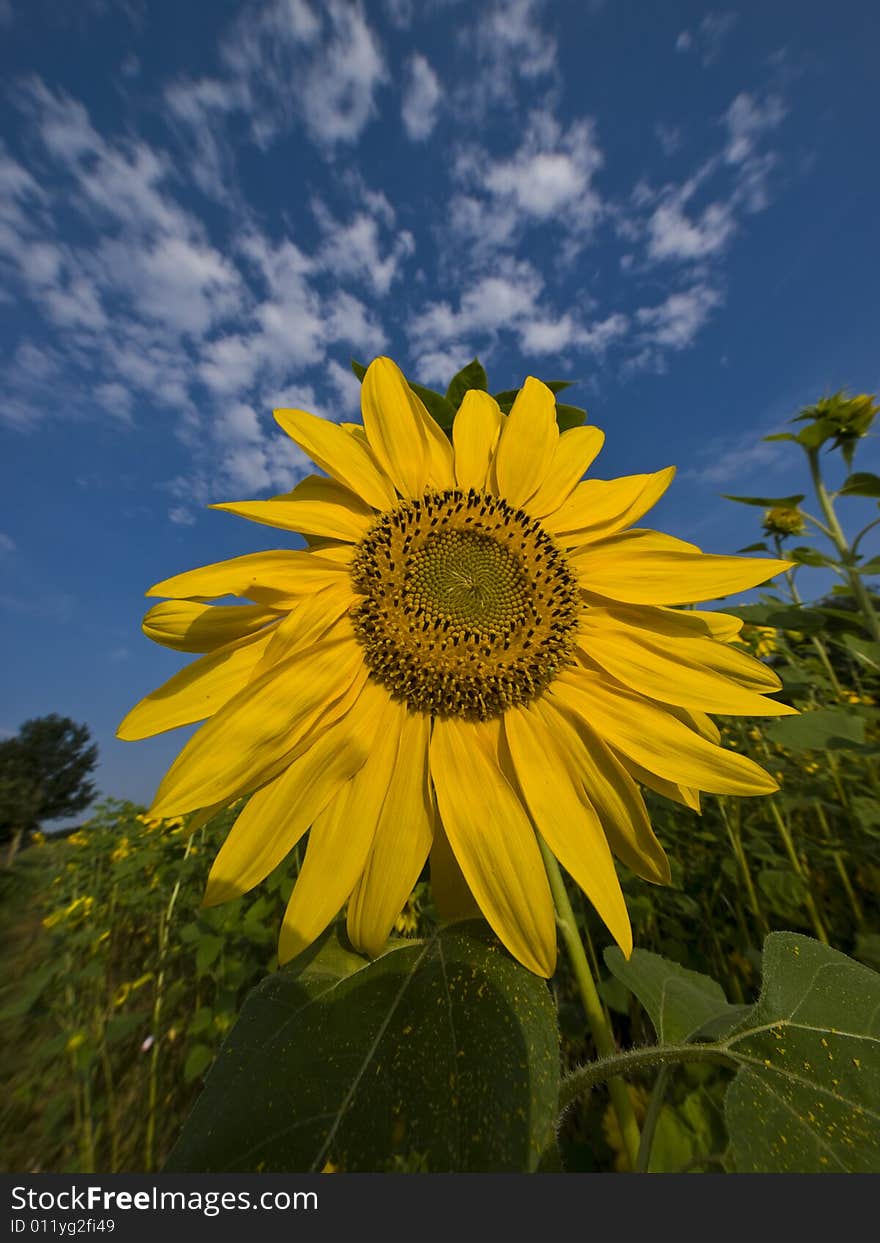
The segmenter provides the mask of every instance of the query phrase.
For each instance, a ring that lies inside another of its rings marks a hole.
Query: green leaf
[[[612,974],[632,991],[647,1011],[661,1043],[677,1043],[690,1039],[708,1023],[728,1016],[739,1009],[729,1004],[719,984],[707,976],[685,968],[670,960],[648,951],[635,949],[627,961],[617,946],[607,948],[604,953],[605,963]]]
[[[422,401],[428,411],[438,424],[447,432],[451,429],[457,409],[445,396],[434,390],[425,387],[407,379],[410,388]]]
[[[864,564],[859,566],[859,573],[868,576],[880,575],[880,556],[876,556]]]
[[[481,921],[444,928],[427,942],[403,942],[368,965],[331,935],[314,951],[265,979],[250,995],[211,1072],[166,1168],[179,1171],[320,1171],[329,1159],[345,1171],[376,1171],[399,1165],[436,1171],[531,1171],[553,1140],[558,1086],[558,1044],[555,1010],[547,984],[509,957]]]
[[[761,551],[762,552],[769,552],[770,550],[765,542],[758,542],[737,550],[738,554]]]
[[[880,1166],[880,975],[843,954],[803,935],[771,932],[764,943],[762,992],[747,1020],[724,1043],[741,1066],[725,1097],[725,1113],[737,1172],[875,1172]]]
[[[475,389],[488,392],[488,378],[484,368],[478,359],[474,358],[471,362],[464,367],[454,376],[447,389],[446,398],[453,406],[456,412],[468,390]]]
[[[766,442],[787,441],[795,441],[796,437],[790,433],[778,433],[769,435],[763,437],[762,440]]]
[[[196,953],[196,968],[198,975],[206,972],[214,963],[222,950],[225,943],[223,938],[212,934],[203,933],[199,941]]]
[[[723,499],[727,499],[736,502],[764,508],[796,508],[804,498],[804,494],[799,494],[782,498],[750,497],[721,494]]]
[[[188,1084],[201,1076],[212,1062],[214,1055],[213,1050],[205,1044],[197,1043],[191,1047],[187,1056],[184,1067],[184,1079]]]
[[[817,449],[837,431],[837,425],[833,419],[816,419],[815,423],[810,423],[808,427],[802,427],[795,438],[799,445],[803,445],[805,449]]]
[[[816,567],[833,567],[839,565],[837,561],[808,546],[799,546],[794,548],[786,549],[785,556],[796,563]]]
[[[795,752],[825,749],[845,749],[852,744],[862,744],[865,739],[864,719],[838,708],[808,711],[798,716],[779,719],[762,727],[765,736],[770,742],[777,743]]]
[[[560,431],[564,431],[574,427],[583,425],[586,421],[587,413],[585,409],[561,403],[557,403],[556,408],[556,413],[557,423]]]
[[[863,666],[874,671],[880,671],[880,642],[868,640],[852,634],[844,634],[843,639],[844,644]]]
[[[841,496],[853,495],[880,498],[880,476],[867,472],[856,472],[847,478],[837,494]]]

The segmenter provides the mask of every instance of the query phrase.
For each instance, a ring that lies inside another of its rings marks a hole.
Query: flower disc
[[[451,489],[404,502],[382,515],[360,543],[352,563],[353,584],[363,597],[353,612],[355,630],[371,673],[390,693],[416,710],[438,716],[487,719],[536,697],[571,659],[580,607],[578,584],[561,551],[536,519],[483,491]]]

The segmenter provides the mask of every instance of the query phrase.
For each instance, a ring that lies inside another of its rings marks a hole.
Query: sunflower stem
[[[853,564],[853,554],[836,514],[831,497],[826,488],[822,477],[818,449],[810,449],[807,454],[814,488],[818,500],[829,529],[828,534],[837,551],[843,566],[843,570],[854,597],[861,609],[866,627],[875,641],[880,641],[880,623],[869,594],[858,571]]]
[[[596,1049],[601,1059],[614,1058],[617,1054],[617,1047],[600,999],[559,865],[555,857],[543,839],[538,837],[557,913],[557,925],[566,945],[576,982]],[[630,1169],[636,1169],[641,1138],[628,1088],[624,1081],[615,1076],[608,1085],[613,1108],[617,1117]]]

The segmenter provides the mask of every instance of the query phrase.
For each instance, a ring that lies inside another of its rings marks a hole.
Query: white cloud
[[[324,373],[325,378],[339,398],[340,413],[334,416],[337,422],[360,412],[361,383],[350,368],[342,365],[335,360],[329,360],[325,367]]]
[[[779,96],[767,96],[763,102],[756,100],[754,96],[746,92],[738,94],[724,115],[723,119],[728,131],[728,141],[725,151],[725,159],[731,164],[741,164],[753,156],[756,143],[767,131],[778,127],[787,112]]]
[[[514,72],[530,80],[550,73],[555,68],[557,51],[556,39],[549,33],[544,0],[499,0],[482,13],[476,32],[476,44],[485,62],[500,71],[505,78]],[[497,82],[497,90],[505,89],[503,80]],[[465,32],[465,40],[471,40],[470,32]]]
[[[325,0],[314,8],[304,0],[272,0],[268,3],[247,6],[222,43],[221,56],[232,78],[246,98],[253,140],[265,150],[299,116],[314,140],[323,147],[356,140],[375,112],[374,94],[387,77],[381,49],[358,0]]]
[[[651,216],[648,226],[648,252],[651,259],[701,260],[717,254],[723,250],[735,230],[731,205],[719,202],[713,203],[706,207],[697,219],[691,219],[684,214],[681,195],[660,204]]]
[[[685,291],[672,293],[660,305],[636,311],[636,319],[641,328],[641,340],[649,344],[676,350],[684,349],[691,344],[708,319],[713,309],[721,303],[721,297],[717,290],[705,284],[698,284]]]
[[[524,352],[539,354],[558,353],[574,347],[596,354],[602,354],[609,345],[625,336],[629,326],[628,318],[617,312],[594,324],[585,323],[573,312],[556,313],[542,303],[543,280],[531,264],[509,260],[497,265],[495,272],[480,277],[463,292],[457,309],[444,300],[418,309],[409,335],[418,354],[420,374],[447,381],[474,353],[474,343],[487,341],[491,344],[502,332],[512,332]]]
[[[441,92],[438,78],[428,61],[421,53],[415,53],[410,59],[407,69],[407,82],[401,108],[402,119],[408,136],[412,141],[423,141],[430,135],[434,128],[437,118],[437,110],[441,96]]]
[[[191,526],[195,524],[196,518],[192,511],[183,506],[173,506],[168,511],[168,517],[171,522],[177,525],[187,526]]]
[[[525,229],[552,222],[565,233],[571,246],[570,259],[587,239],[602,214],[601,198],[592,185],[592,178],[604,161],[591,119],[575,120],[566,131],[548,111],[537,111],[531,114],[522,142],[510,158],[491,158],[486,150],[474,146],[460,151],[455,168],[457,181],[464,187],[450,202],[450,226],[456,238],[469,243],[478,262],[516,243]]]
[[[701,63],[704,68],[708,67],[718,59],[724,43],[738,21],[738,15],[733,12],[725,12],[711,11],[704,16],[693,31],[685,29],[679,33],[675,45],[676,51],[683,53],[695,52],[700,58]]]
[[[376,295],[385,296],[398,275],[401,264],[416,248],[411,232],[405,230],[394,230],[392,238],[384,251],[380,238],[380,225],[376,214],[360,211],[346,224],[339,223],[319,200],[312,204],[324,238],[316,257],[317,266],[339,277],[349,277],[367,283]],[[385,200],[376,204],[377,214],[389,206]],[[394,225],[394,215],[392,210],[390,222],[385,216],[386,224]]]
[[[15,551],[17,546],[13,538],[6,533],[0,532],[0,555],[10,555]]]
[[[133,404],[132,391],[116,381],[96,385],[94,392],[96,400],[111,416],[125,423],[131,422]]]

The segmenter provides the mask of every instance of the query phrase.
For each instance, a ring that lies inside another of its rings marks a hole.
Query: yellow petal
[[[707,663],[734,665],[724,659],[734,654],[730,648],[711,640],[677,639],[671,644],[661,636],[652,636],[647,632],[613,627],[600,621],[593,622],[588,612],[578,635],[578,645],[594,662],[618,681],[648,697],[698,711],[751,716],[757,715],[780,716],[797,714],[797,710],[742,686]]]
[[[272,768],[295,749],[327,705],[344,694],[363,665],[361,648],[349,638],[323,642],[300,651],[250,682],[192,737],[165,776],[157,792],[151,814],[158,816],[178,815],[203,806],[242,795],[263,782]]]
[[[213,504],[209,508],[232,513],[258,523],[303,534],[310,534],[355,542],[360,540],[372,524],[376,516],[372,508],[352,491],[331,479],[313,476],[305,479],[291,493],[265,501],[247,501]]]
[[[349,619],[339,624],[356,598],[348,580],[344,579],[296,602],[292,610],[275,628],[271,640],[254,672],[253,677],[259,677],[271,666],[320,640],[354,635]]]
[[[186,600],[172,600],[155,605],[144,617],[142,627],[144,634],[152,640],[175,650],[187,652],[208,652],[244,636],[258,632],[269,623],[279,621],[279,614],[260,605],[244,606],[214,606]]]
[[[472,488],[479,491],[486,487],[489,468],[498,440],[502,424],[501,411],[495,399],[488,394],[477,390],[468,390],[456,414],[453,426],[453,441],[455,457],[455,474],[458,487],[466,491]]]
[[[384,510],[392,507],[397,499],[394,486],[381,470],[368,446],[332,422],[300,410],[290,409],[274,410],[274,418],[287,433],[320,468],[375,509]]]
[[[727,642],[735,638],[742,628],[743,622],[741,618],[721,612],[691,609],[683,610],[657,606],[623,604],[590,597],[589,592],[585,598],[590,607],[591,615],[606,617],[626,626],[642,628],[672,637],[703,637]],[[767,668],[759,662],[754,662],[762,669]]]
[[[571,547],[605,538],[632,525],[658,501],[668,488],[675,474],[675,467],[668,467],[656,473],[627,476],[609,481],[591,479],[579,484],[561,507],[546,517],[544,525],[563,547]]]
[[[374,725],[369,709],[377,700],[372,688],[366,695],[362,693],[349,712],[329,728],[308,748],[299,752],[282,773],[252,795],[233,826],[212,866],[203,905],[212,906],[245,893],[258,884],[280,863],[344,785],[363,765],[369,752],[370,739],[366,731]]]
[[[700,812],[700,794],[697,789],[666,780],[649,771],[625,755],[620,755],[620,762],[630,774],[634,780],[664,797],[698,813]]]
[[[126,715],[115,733],[118,738],[128,741],[142,739],[213,716],[246,686],[272,638],[273,629],[232,642],[191,663],[143,699]],[[202,806],[217,800],[211,799],[192,807]]]
[[[609,605],[606,601],[604,605],[589,607],[583,617],[583,629],[621,631],[638,641],[661,647],[668,653],[681,652],[687,661],[699,663],[702,667],[736,681],[750,690],[764,693],[778,691],[783,684],[774,670],[748,654],[727,644],[735,631],[724,622],[736,623],[739,619],[723,615],[697,611],[687,612],[670,609]],[[707,619],[721,618],[721,624],[716,627],[714,622]]]
[[[569,769],[553,731],[547,728],[541,716],[531,709],[518,707],[507,711],[504,716],[504,733],[509,749],[512,766],[534,824],[555,856],[589,898],[626,957],[632,953],[632,933],[628,914],[609,846],[595,810],[569,775]]]
[[[364,868],[397,757],[403,712],[378,683],[370,679],[365,686],[361,732],[369,747],[367,760],[313,824],[303,865],[284,916],[279,943],[279,959],[282,964],[296,956],[316,939],[348,899]]]
[[[428,464],[427,482],[430,487],[442,491],[455,487],[454,453],[453,446],[445,432],[426,409],[424,415],[424,429],[426,440]]]
[[[713,599],[759,585],[791,566],[791,562],[771,559],[708,555],[699,552],[681,551],[672,537],[663,537],[658,541],[656,532],[627,532],[577,549],[568,555],[568,560],[584,590],[622,602],[656,604],[681,604]]]
[[[430,733],[430,719],[426,714],[409,712],[399,705],[397,709],[402,717],[398,754],[378,821],[375,838],[362,874],[348,903],[347,932],[355,947],[373,956],[380,953],[403,906],[417,881],[431,847],[433,835],[433,818],[428,777],[428,748]]]
[[[392,360],[380,356],[370,364],[362,381],[361,394],[363,423],[371,448],[383,470],[394,483],[399,493],[406,497],[420,496],[425,492],[429,470],[429,454],[425,426],[429,416],[421,401],[411,389],[401,371]]]
[[[640,877],[653,883],[666,884],[670,881],[669,862],[653,831],[644,801],[634,781],[623,765],[585,721],[563,715],[543,696],[534,702],[534,707],[567,755],[571,773],[578,775],[585,794],[596,810],[612,851],[622,862]]]
[[[696,734],[664,708],[622,688],[614,686],[585,669],[564,671],[550,686],[551,695],[594,729],[606,743],[665,779],[711,792],[747,795],[772,793],[778,784],[751,759],[714,745]]]
[[[439,812],[451,846],[468,885],[484,915],[502,942],[520,962],[537,974],[548,978],[554,970],[556,957],[555,917],[548,881],[534,831],[516,793],[501,772],[498,759],[498,722],[471,722],[453,718],[439,718],[435,721],[430,750],[430,766]]]
[[[434,836],[430,854],[430,879],[433,898],[442,920],[449,921],[463,920],[482,916],[480,908],[469,888],[453,852],[439,817],[435,817]]]
[[[277,550],[250,554],[184,572],[157,583],[146,592],[147,596],[162,596],[177,599],[204,600],[228,595],[256,597],[258,592],[268,598],[264,602],[290,599],[309,594],[346,576],[348,568],[324,557],[302,551]]]
[[[594,426],[578,426],[561,433],[544,481],[528,502],[527,509],[531,515],[541,518],[558,510],[568,498],[601,450],[605,439],[604,433]]]
[[[550,389],[533,377],[528,377],[516,398],[501,432],[492,468],[497,494],[515,507],[522,506],[542,485],[554,455],[559,436],[554,395]]]

